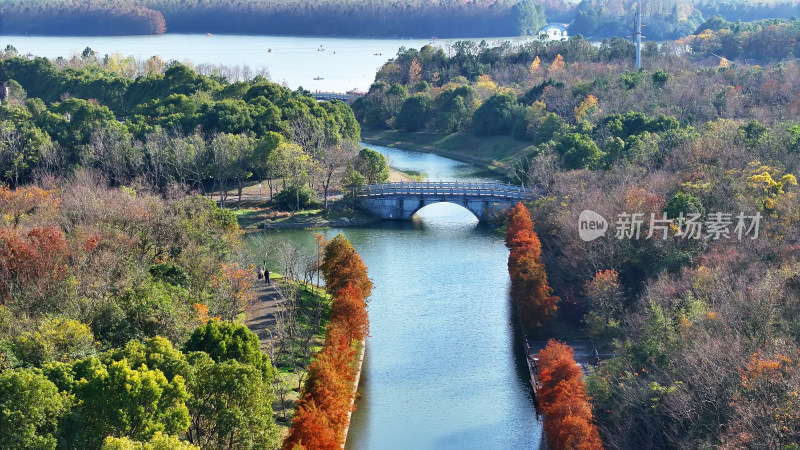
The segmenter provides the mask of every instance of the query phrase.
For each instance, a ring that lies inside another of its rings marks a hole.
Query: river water
[[[370,332],[359,392],[346,447],[353,450],[417,449],[539,449],[541,444],[541,425],[536,419],[524,362],[521,358],[508,294],[509,284],[506,266],[507,252],[501,235],[491,226],[478,223],[472,214],[459,206],[443,203],[424,207],[413,221],[401,222],[385,221],[375,225],[326,230],[328,239],[341,232],[350,240],[365,262],[375,287],[369,300]],[[387,155],[396,168],[426,172],[432,180],[476,180],[482,177],[468,165],[437,156],[375,146],[369,146]],[[313,234],[307,231],[281,231],[274,235],[313,246]]]
[[[273,82],[284,83],[293,89],[301,86],[309,90],[344,92],[354,88],[366,91],[374,80],[377,70],[403,46],[418,49],[432,41],[424,39],[400,39],[274,36],[231,35],[167,34],[158,35],[98,37],[82,36],[72,37],[50,36],[0,36],[0,49],[12,44],[21,55],[29,54],[51,58],[79,55],[87,46],[97,51],[99,56],[117,53],[143,60],[158,54],[164,61],[176,60],[202,64],[237,66],[247,65],[255,71],[266,67]],[[432,43],[449,53],[450,45],[459,39],[438,40]],[[509,40],[522,43],[523,38],[484,38],[490,44]]]

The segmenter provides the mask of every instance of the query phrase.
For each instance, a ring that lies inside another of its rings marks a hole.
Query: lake
[[[89,47],[98,52],[98,57],[116,52],[142,60],[158,54],[165,61],[175,60],[203,64],[238,66],[246,65],[255,70],[267,68],[272,81],[285,84],[294,89],[301,86],[309,90],[344,92],[354,88],[366,91],[374,80],[377,70],[389,59],[396,55],[400,47],[419,48],[432,42],[427,39],[310,37],[233,35],[173,34],[156,35],[96,37],[87,36],[69,37],[41,36],[0,36],[0,49],[12,44],[21,55],[31,54],[51,58],[61,56],[67,58]],[[447,52],[456,39],[436,40],[433,44]],[[492,38],[485,38],[488,43],[507,41],[524,42],[524,38]],[[470,39],[478,42],[482,39]]]

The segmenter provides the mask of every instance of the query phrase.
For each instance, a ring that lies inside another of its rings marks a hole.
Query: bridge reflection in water
[[[537,195],[531,188],[496,182],[398,182],[370,185],[363,188],[356,193],[356,204],[361,208],[369,211],[381,218],[397,220],[410,220],[419,209],[432,204],[444,202],[453,203],[464,207],[474,214],[479,221],[490,221],[501,219],[506,211],[519,201],[532,199]]]

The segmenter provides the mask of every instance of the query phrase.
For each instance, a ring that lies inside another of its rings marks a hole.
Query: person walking
[[[264,276],[266,286],[271,284],[270,276],[270,273],[268,269],[266,267],[264,270]]]
[[[264,275],[264,273],[261,267],[258,267],[257,270],[257,279],[262,279]]]

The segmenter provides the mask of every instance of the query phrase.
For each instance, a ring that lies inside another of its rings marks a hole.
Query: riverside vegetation
[[[360,183],[387,177],[386,161],[373,151],[356,147],[359,128],[347,106],[337,101],[319,105],[304,91],[293,92],[263,79],[232,84],[222,77],[200,75],[180,64],[149,66],[148,74],[134,80],[126,76],[112,58],[100,63],[90,51],[70,68],[59,68],[45,59],[25,60],[8,51],[0,64],[4,77],[11,80],[11,96],[2,106],[2,184],[0,192],[0,405],[0,448],[280,448],[283,437],[273,418],[273,402],[286,410],[284,365],[311,359],[288,356],[279,348],[276,360],[282,371],[279,375],[254,334],[236,322],[253,299],[251,257],[241,242],[235,215],[223,207],[233,179],[240,189],[246,179],[280,181],[274,201],[296,209],[312,188],[337,188],[343,174]],[[331,149],[340,159],[322,164],[322,152],[312,157],[303,148]],[[359,299],[348,292],[334,297],[333,315],[342,315],[340,299]],[[218,191],[219,204],[192,192],[208,193]]]
[[[289,450],[317,449],[322,450],[336,450],[342,448],[355,394],[354,384],[359,366],[358,356],[368,332],[367,300],[373,286],[367,275],[366,267],[348,240],[341,233],[326,244],[323,262],[321,266],[328,290],[333,296],[330,320],[327,326],[325,346],[316,356],[309,370],[308,379],[302,392],[289,435],[283,444],[283,448]]]
[[[287,355],[283,344],[264,354],[257,336],[236,321],[253,298],[250,281],[254,271],[239,261],[248,260],[234,216],[203,197],[191,196],[167,202],[156,196],[139,194],[129,188],[113,189],[88,172],[79,172],[69,179],[53,179],[48,191],[33,185],[0,191],[0,205],[4,214],[0,237],[0,410],[5,411],[0,423],[2,448],[178,448],[183,449],[324,448],[317,444],[332,435],[329,448],[339,448],[354,393],[355,355],[367,332],[366,298],[372,288],[364,264],[342,235],[323,245],[325,255],[320,267],[333,294],[325,346],[313,357],[287,444],[273,418],[273,403],[280,405],[286,418],[286,377],[274,370],[271,358],[285,370]]]
[[[502,156],[521,182],[544,189],[544,196],[529,204],[549,285],[560,299],[555,316],[547,308],[526,324],[545,336],[552,331],[546,316],[582,329],[616,355],[586,378],[586,392],[592,404],[592,417],[607,448],[662,448],[718,446],[725,448],[793,448],[800,440],[797,391],[800,387],[800,335],[798,275],[800,271],[800,206],[796,176],[800,167],[800,98],[794,88],[800,67],[790,54],[765,52],[760,66],[746,63],[743,52],[728,59],[709,54],[714,45],[754,42],[771,35],[767,49],[791,48],[798,33],[790,22],[766,26],[741,24],[737,30],[704,32],[679,42],[645,45],[642,70],[632,70],[633,47],[623,40],[610,40],[595,48],[579,37],[562,42],[493,47],[461,43],[450,57],[430,47],[403,50],[381,69],[368,95],[352,107],[364,127],[423,131],[427,133],[502,136],[529,144]],[[605,237],[589,242],[579,238],[578,217],[583,210],[596,211],[610,222]],[[739,216],[761,219],[758,235],[735,232]],[[641,233],[620,232],[630,214],[642,214]],[[685,232],[688,215],[696,215],[705,227],[696,238]],[[714,217],[731,218],[726,234],[713,234]],[[669,226],[648,234],[651,217],[662,218],[665,213]]]

